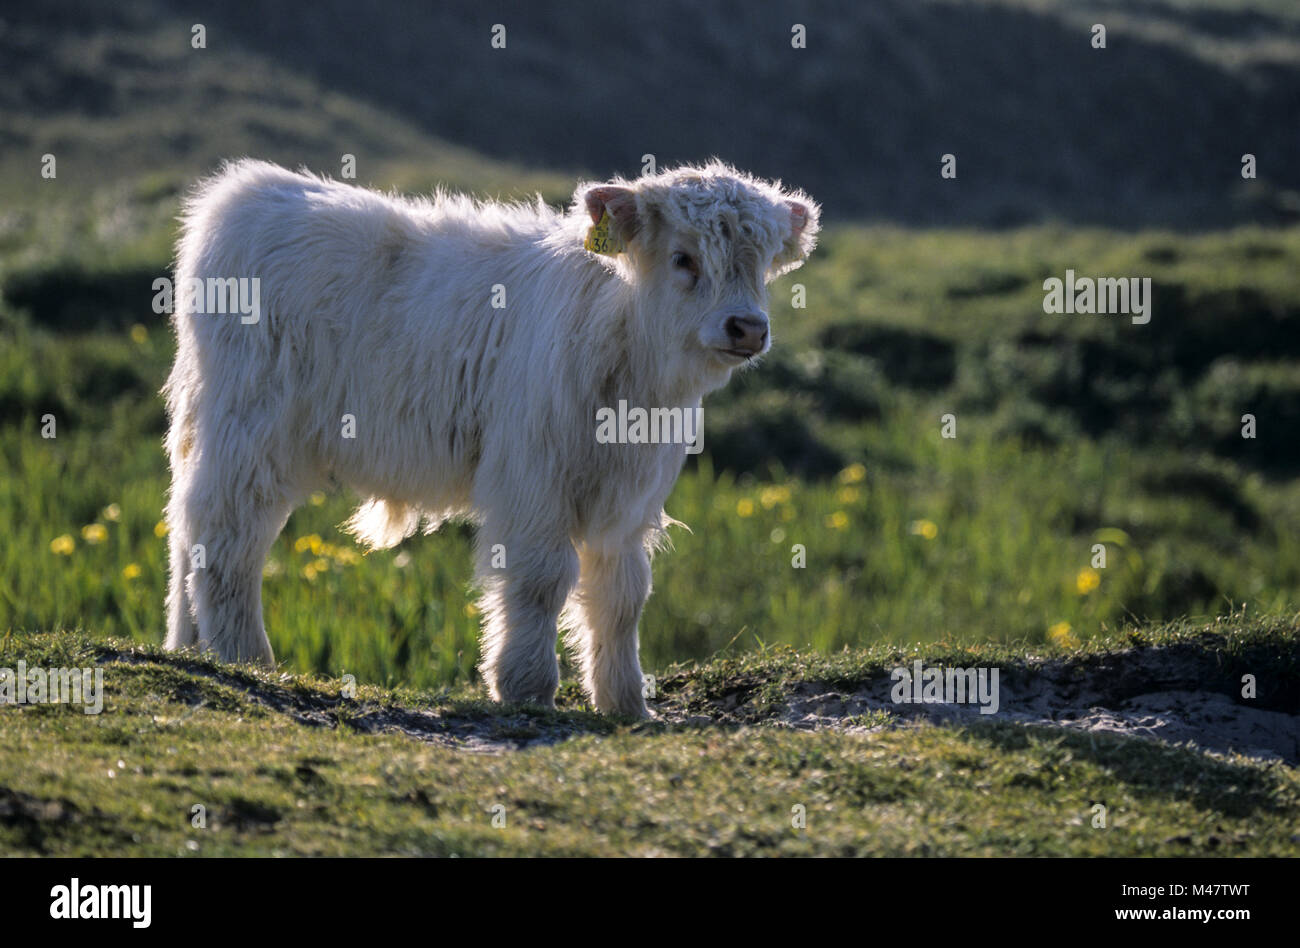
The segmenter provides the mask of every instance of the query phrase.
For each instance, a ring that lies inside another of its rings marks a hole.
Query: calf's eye
[[[692,257],[682,252],[675,252],[672,257],[672,263],[674,267],[685,269],[693,273],[696,273],[696,264]]]

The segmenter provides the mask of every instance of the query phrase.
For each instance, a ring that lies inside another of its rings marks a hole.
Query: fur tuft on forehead
[[[769,183],[717,160],[698,166],[686,165],[630,181],[618,179],[610,183],[613,187],[630,189],[635,195],[638,222],[652,229],[664,227],[698,241],[702,267],[715,274],[726,272],[737,260],[773,260],[764,277],[770,280],[800,266],[816,245],[820,208],[804,191],[782,189],[780,182]]]

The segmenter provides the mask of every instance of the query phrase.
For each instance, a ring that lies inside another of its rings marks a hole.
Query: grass
[[[758,705],[740,719],[755,720],[762,717],[762,708],[783,704],[793,683],[816,682],[848,690],[922,657],[927,665],[962,667],[1025,666],[1027,662],[1066,658],[1081,667],[1124,650],[1138,648],[1191,650],[1201,663],[1204,686],[1228,689],[1246,672],[1267,683],[1259,698],[1263,706],[1292,711],[1300,697],[1300,615],[1250,617],[1243,612],[1200,623],[1183,620],[1151,625],[1128,625],[1099,634],[1080,644],[1060,638],[1034,645],[1024,642],[973,642],[954,637],[931,643],[876,644],[825,652],[778,646],[763,649],[729,652],[700,663],[682,663],[669,667],[657,684],[687,711],[709,711],[727,696],[743,692]]]
[[[839,228],[797,276],[809,292],[807,310],[790,309],[790,278],[774,286],[775,350],[767,362],[706,402],[706,454],[687,468],[667,506],[686,525],[656,564],[656,588],[641,628],[647,670],[736,648],[789,644],[826,651],[884,641],[1080,642],[1133,618],[1157,621],[1228,613],[1247,603],[1252,612],[1284,614],[1296,607],[1300,576],[1300,501],[1291,431],[1300,354],[1286,339],[1300,319],[1300,289],[1288,277],[1300,264],[1300,231],[1246,229],[1199,237],[1032,231],[996,234]],[[150,273],[166,272],[150,230],[103,258],[95,241],[68,239],[85,257],[54,267],[0,257],[0,458],[7,475],[0,479],[0,629],[88,628],[149,643],[162,639],[165,563],[159,523],[166,488],[160,387],[171,356],[170,329],[148,310]],[[470,681],[477,656],[477,618],[469,591],[469,531],[457,526],[366,557],[338,529],[356,500],[345,493],[318,497],[296,513],[270,555],[265,582],[266,621],[277,654],[292,670],[355,674],[362,681],[427,688]],[[1167,295],[1149,326],[1041,314],[1041,278],[1071,266],[1082,272],[1151,273]],[[1242,440],[1237,417],[1246,409],[1258,414],[1259,438]],[[45,414],[56,416],[57,438],[40,437]],[[955,415],[957,438],[943,438],[941,417]],[[1257,344],[1251,335],[1262,320],[1276,333]]]
[[[474,689],[424,693],[365,686],[347,700],[338,680],[251,671],[90,635],[14,635],[0,646],[0,664],[59,667],[101,664],[105,673],[105,712],[94,717],[73,706],[32,706],[0,712],[0,851],[50,855],[1027,855],[1286,855],[1295,853],[1300,781],[1295,769],[1128,738],[995,723],[956,727],[894,727],[886,715],[858,723],[877,728],[869,733],[789,731],[758,713],[749,726],[685,714],[716,711],[725,689],[777,687],[799,680],[856,681],[906,654],[878,649],[835,655],[783,650],[676,668],[665,677],[661,712],[686,722],[641,724],[590,714],[569,686],[557,712],[492,706]],[[1264,677],[1283,674],[1295,686],[1297,625],[1237,620],[1209,629],[1181,625],[1129,632],[1089,648],[1097,656],[1122,645],[1196,644],[1211,663],[1243,657]],[[446,724],[469,723],[494,740],[515,742],[562,730],[565,740],[489,755],[456,750],[369,728],[372,715],[400,708],[429,711]],[[991,646],[960,651],[967,660],[1016,660],[1014,650]],[[1107,810],[1106,828],[1093,828],[1098,803]],[[223,753],[212,754],[213,734],[221,734]]]
[[[1213,686],[1255,673],[1269,707],[1295,708],[1300,498],[1285,435],[1292,352],[1284,338],[1257,352],[1245,328],[1263,312],[1287,325],[1300,314],[1300,290],[1283,275],[1300,260],[1297,232],[1245,230],[1195,238],[1066,232],[1051,246],[1040,231],[991,234],[838,228],[803,272],[811,308],[789,310],[787,281],[774,289],[778,347],[769,362],[706,405],[706,453],[683,474],[667,509],[691,526],[656,563],[656,590],[642,623],[643,662],[655,675],[666,720],[648,725],[593,715],[569,675],[554,712],[489,705],[475,679],[477,620],[469,594],[469,531],[459,526],[365,557],[337,530],[354,498],[321,494],[296,513],[272,551],[265,577],[266,622],[283,671],[271,675],[160,652],[165,541],[158,523],[166,486],[158,389],[171,356],[170,332],[134,296],[164,264],[147,248],[168,242],[145,233],[104,257],[92,246],[57,268],[5,256],[0,311],[0,530],[0,664],[104,665],[108,696],[103,716],[49,706],[0,709],[0,850],[31,854],[272,854],[1293,855],[1300,785],[1294,768],[1114,736],[1003,724],[907,727],[887,711],[859,715],[854,731],[797,732],[774,725],[800,681],[849,687],[914,656],[949,665],[1023,664],[1034,655],[1088,662],[1129,646],[1192,649]],[[1156,316],[1174,330],[1045,319],[1033,281],[1067,266],[1156,273],[1171,294]],[[1236,365],[1270,394],[1256,445],[1216,440],[1207,394],[1236,399],[1223,367]],[[1172,345],[1161,395],[1118,383],[1148,348]],[[441,746],[437,728],[485,742],[492,755]],[[1070,388],[1074,358],[1092,359],[1088,390]],[[942,438],[940,417],[955,412],[958,438]],[[360,684],[356,701],[340,697],[345,673]],[[40,437],[43,414],[55,414],[57,438]],[[1107,829],[1092,827],[1096,805],[1106,807]]]

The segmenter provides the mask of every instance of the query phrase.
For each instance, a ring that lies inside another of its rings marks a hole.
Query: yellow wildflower
[[[938,529],[935,523],[926,519],[920,519],[912,522],[909,526],[909,530],[911,534],[920,536],[928,540],[932,540],[937,537]]]
[[[1079,644],[1078,639],[1073,635],[1071,624],[1065,620],[1051,626],[1048,630],[1048,637],[1050,641],[1065,648],[1076,648]]]
[[[866,469],[863,464],[855,462],[841,471],[838,476],[838,480],[843,484],[853,484],[861,482],[865,479]]]
[[[100,543],[107,539],[107,530],[105,526],[99,523],[93,523],[83,527],[81,532],[84,539],[87,543],[92,545]]]
[[[50,550],[57,555],[62,555],[69,556],[75,551],[75,541],[70,534],[63,534],[50,542]]]
[[[849,523],[849,516],[843,511],[837,511],[826,518],[826,525],[832,529],[840,530],[846,528]]]
[[[135,563],[131,563],[123,568],[122,573],[123,578],[129,581],[138,578],[142,573],[141,567]]]
[[[1078,573],[1076,580],[1076,590],[1079,595],[1086,595],[1100,586],[1100,575],[1098,571],[1090,567],[1086,567]]]
[[[754,502],[748,498],[743,498],[738,501],[736,511],[738,515],[743,518],[749,517],[753,515],[755,509]]]

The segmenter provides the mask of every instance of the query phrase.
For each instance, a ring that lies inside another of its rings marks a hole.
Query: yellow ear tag
[[[623,243],[613,231],[611,218],[607,209],[605,209],[599,222],[591,226],[584,241],[583,247],[588,251],[603,255],[614,256],[625,251],[625,247]]]

